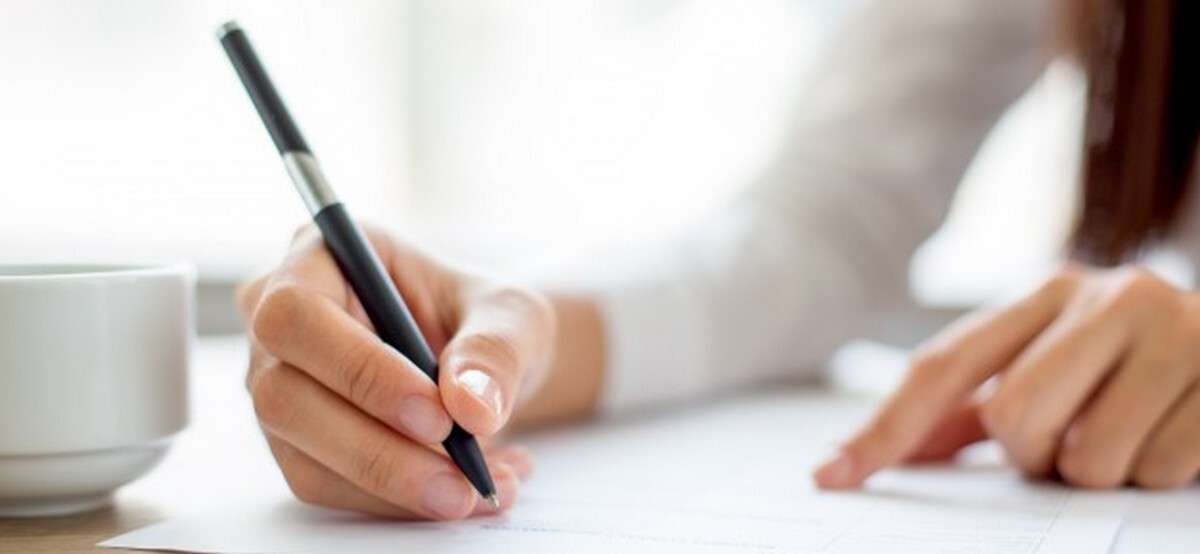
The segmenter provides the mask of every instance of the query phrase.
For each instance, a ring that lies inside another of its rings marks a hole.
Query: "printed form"
[[[169,520],[107,541],[101,546],[205,552],[412,552],[435,553],[497,552],[748,553],[854,553],[911,552],[1015,554],[1107,552],[1119,529],[1127,499],[1124,493],[1087,493],[1052,484],[1029,482],[1002,463],[994,447],[977,447],[951,465],[904,468],[880,473],[860,492],[824,492],[813,489],[809,472],[834,445],[869,413],[870,402],[820,393],[791,392],[725,400],[673,414],[647,415],[638,420],[615,421],[529,436],[526,441],[535,454],[538,466],[513,510],[501,516],[450,523],[393,522],[307,507],[290,499],[286,489],[228,499],[228,509]]]

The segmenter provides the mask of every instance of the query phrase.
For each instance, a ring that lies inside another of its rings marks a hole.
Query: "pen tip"
[[[484,499],[490,504],[493,509],[500,510],[500,502],[497,494],[494,493],[484,496]]]

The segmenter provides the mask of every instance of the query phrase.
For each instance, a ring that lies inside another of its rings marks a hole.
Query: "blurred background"
[[[750,182],[778,142],[796,103],[842,20],[862,3],[854,0],[757,0],[732,4],[718,0],[460,0],[236,2],[211,0],[94,2],[16,0],[0,5],[0,128],[5,178],[0,226],[0,262],[193,260],[200,271],[200,330],[237,330],[229,297],[234,283],[277,262],[294,228],[308,219],[268,139],[213,35],[216,25],[234,16],[245,26],[335,186],[352,211],[457,261],[496,272],[556,260],[597,245],[652,240],[698,217]],[[1060,249],[1072,219],[1083,84],[1074,68],[1056,64],[996,128],[967,175],[950,218],[913,261],[915,295],[930,307],[963,308],[986,301],[1043,270]]]

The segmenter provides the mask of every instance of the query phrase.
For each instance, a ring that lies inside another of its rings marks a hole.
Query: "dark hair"
[[[1200,51],[1200,3],[1195,0],[1079,0],[1081,9],[1071,11],[1078,49],[1088,77],[1088,85],[1083,162],[1083,209],[1074,240],[1079,256],[1094,263],[1114,264],[1128,258],[1173,229],[1187,195],[1200,128],[1200,67],[1190,67]]]

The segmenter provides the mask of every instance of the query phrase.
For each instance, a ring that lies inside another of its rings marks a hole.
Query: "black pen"
[[[341,272],[350,284],[381,339],[410,360],[437,384],[438,380],[437,361],[415,322],[410,311],[373,250],[342,204],[338,201],[310,149],[292,119],[241,27],[233,20],[219,26],[216,34],[278,150],[288,173],[318,227]],[[477,442],[471,434],[455,423],[443,446],[451,458],[482,497],[494,507],[499,508],[497,492]]]

